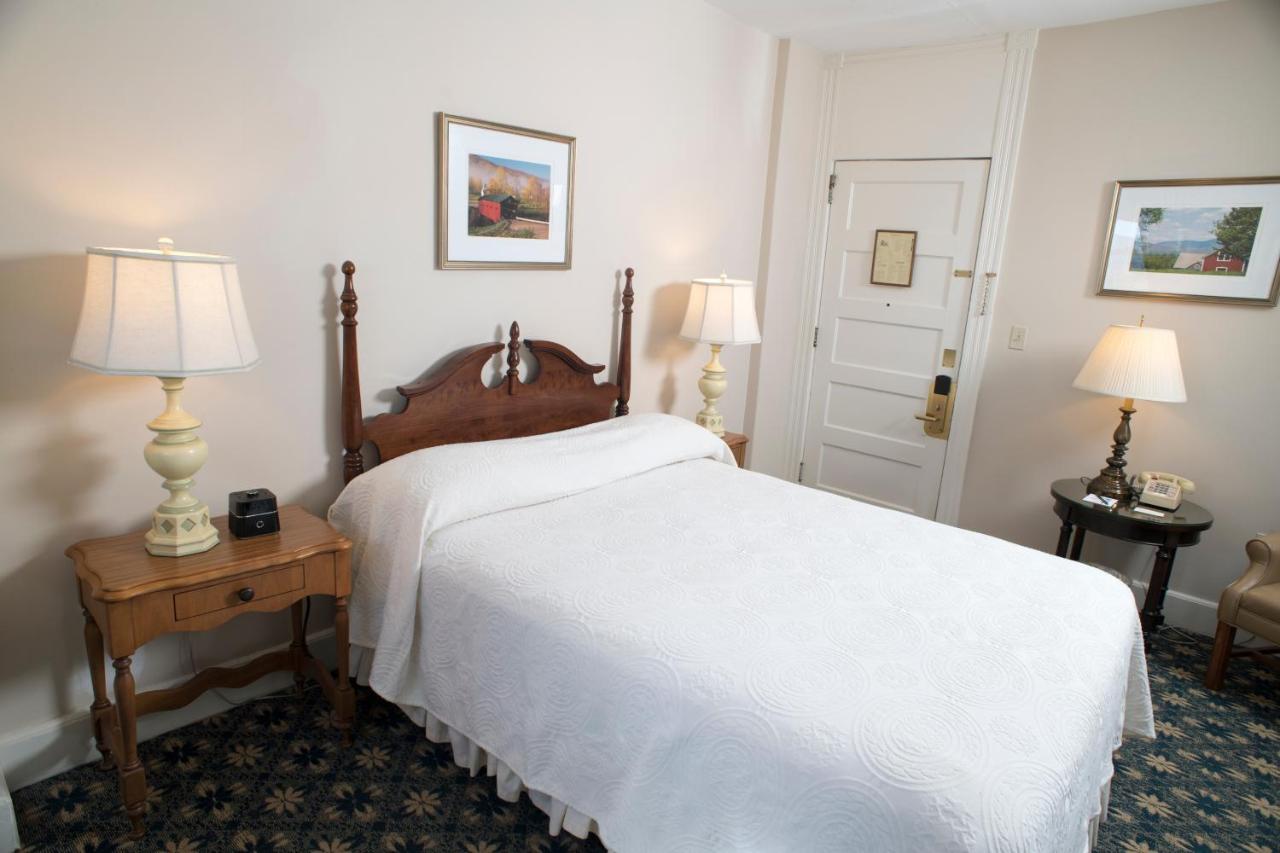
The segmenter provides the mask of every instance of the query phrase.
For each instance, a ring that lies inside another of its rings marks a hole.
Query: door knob
[[[930,414],[914,414],[915,419],[931,423],[935,423],[939,421],[939,418]]]

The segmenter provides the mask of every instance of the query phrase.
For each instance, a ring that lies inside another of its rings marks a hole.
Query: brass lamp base
[[[1088,492],[1099,496],[1113,498],[1122,503],[1127,502],[1131,499],[1133,492],[1122,472],[1116,472],[1108,468],[1102,470],[1099,475],[1090,481],[1087,488]]]
[[[1124,472],[1126,462],[1125,457],[1128,443],[1131,437],[1130,420],[1136,410],[1133,405],[1134,401],[1130,398],[1125,400],[1121,408],[1121,421],[1113,435],[1112,455],[1105,461],[1109,464],[1088,484],[1088,491],[1099,496],[1113,498],[1121,502],[1127,502],[1133,497],[1133,491]]]

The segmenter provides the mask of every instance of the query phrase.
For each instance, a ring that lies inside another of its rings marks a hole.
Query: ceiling
[[[956,41],[1020,30],[1057,27],[1139,15],[1169,9],[1206,4],[1215,0],[708,0],[713,4],[745,22],[780,37],[791,37],[829,51],[862,52]]]

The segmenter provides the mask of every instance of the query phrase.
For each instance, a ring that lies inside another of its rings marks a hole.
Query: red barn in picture
[[[1242,274],[1245,269],[1245,263],[1242,259],[1222,250],[1215,250],[1207,253],[1197,252],[1186,252],[1180,253],[1174,264],[1174,269],[1182,269],[1198,271]]]
[[[516,218],[519,204],[518,199],[508,194],[487,194],[480,197],[477,204],[477,211],[480,216],[489,221],[495,223],[503,219],[512,219]]]

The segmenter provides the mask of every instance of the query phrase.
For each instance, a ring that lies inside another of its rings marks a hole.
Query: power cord
[[[243,700],[236,700],[229,697],[216,687],[211,687],[207,689],[228,706],[237,707],[262,701],[288,699],[294,698],[292,691],[278,692]],[[186,659],[192,678],[202,670],[196,664],[194,657],[194,647],[190,633],[184,633],[180,635]],[[309,596],[305,600],[304,613],[302,625],[302,635],[305,639],[311,607],[311,600]],[[304,693],[320,686],[313,681],[309,681],[303,689]]]
[[[1160,625],[1156,631],[1157,636],[1163,637],[1170,635],[1170,642],[1180,645],[1198,645],[1204,637],[1170,625]],[[1261,640],[1254,634],[1246,633],[1245,638],[1232,644],[1232,649],[1243,650],[1252,650],[1248,644]],[[1266,648],[1269,644],[1263,639],[1263,645],[1257,648]]]
[[[1156,635],[1176,645],[1189,646],[1198,645],[1200,641],[1197,636],[1180,628],[1168,625],[1160,625],[1156,631]]]

